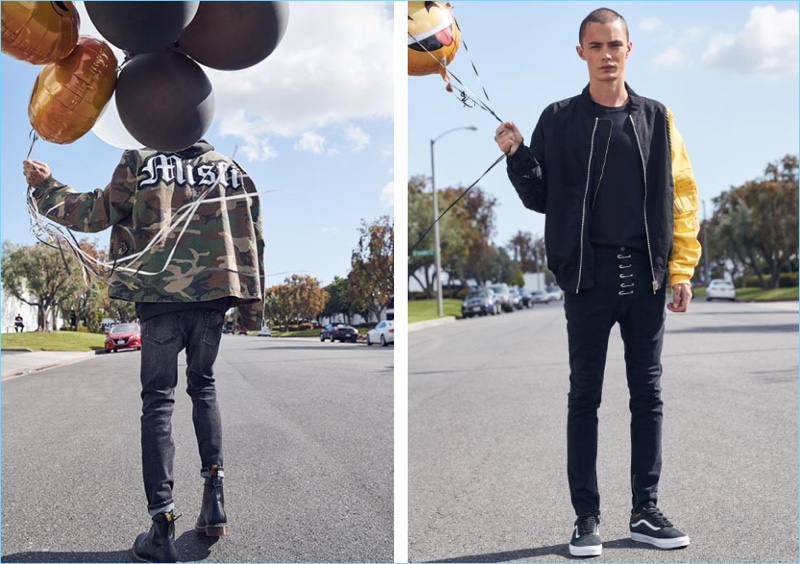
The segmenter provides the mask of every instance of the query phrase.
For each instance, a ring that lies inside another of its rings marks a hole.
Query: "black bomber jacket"
[[[567,292],[575,293],[594,285],[594,253],[590,243],[588,226],[591,210],[588,194],[594,184],[592,160],[602,158],[601,146],[605,146],[610,130],[610,121],[596,118],[587,86],[580,95],[551,104],[544,110],[532,135],[530,146],[521,145],[507,160],[507,173],[522,202],[527,208],[545,214],[545,239],[548,268],[555,274],[559,286]],[[663,286],[667,270],[671,271],[670,284],[689,280],[699,260],[700,248],[697,238],[697,191],[682,139],[675,128],[670,110],[657,101],[639,96],[626,84],[631,104],[630,111],[644,170],[645,202],[643,211],[654,292]]]

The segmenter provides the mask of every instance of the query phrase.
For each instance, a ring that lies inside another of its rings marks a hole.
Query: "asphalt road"
[[[286,340],[224,335],[216,370],[224,433],[226,507],[229,517],[229,535],[213,543],[193,531],[202,496],[202,482],[191,417],[191,403],[185,392],[185,378],[181,375],[172,426],[176,443],[175,490],[177,508],[176,537],[180,561],[251,562],[290,561],[389,561],[393,560],[393,348],[369,347],[362,344],[324,343],[312,339]],[[132,562],[130,547],[137,534],[150,526],[141,479],[139,443],[139,352],[120,352],[2,382],[2,561],[9,562]]]
[[[603,555],[592,561],[637,562],[798,562],[798,304],[745,304],[693,302],[689,313],[668,315],[662,384],[665,404],[663,466],[658,505],[673,522],[693,539],[689,548],[663,552],[629,540],[629,415],[622,346],[618,330],[612,332],[600,417],[598,475],[601,497],[601,531],[604,541]],[[500,316],[466,320],[409,334],[409,561],[491,562],[568,560],[568,541],[575,518],[570,504],[566,475],[566,427],[568,380],[565,319],[561,302]]]

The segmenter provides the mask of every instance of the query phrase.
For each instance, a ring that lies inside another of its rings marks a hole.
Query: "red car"
[[[107,334],[105,342],[105,348],[106,352],[115,352],[119,350],[130,349],[141,350],[141,333],[140,326],[136,323],[127,323],[113,326]]]

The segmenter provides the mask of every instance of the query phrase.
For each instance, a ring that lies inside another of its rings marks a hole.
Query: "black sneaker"
[[[599,530],[599,515],[588,515],[579,517],[576,521],[569,547],[570,554],[574,556],[597,556],[602,554],[602,543]]]
[[[632,513],[630,522],[631,540],[648,543],[662,549],[673,549],[688,546],[690,542],[690,538],[682,532],[675,528],[667,518],[654,506],[642,508],[639,513]]]

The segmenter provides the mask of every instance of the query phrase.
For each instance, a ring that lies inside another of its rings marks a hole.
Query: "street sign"
[[[426,257],[435,255],[433,250],[415,250],[413,251],[412,252],[412,256],[417,257]]]

